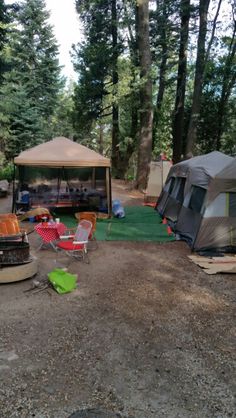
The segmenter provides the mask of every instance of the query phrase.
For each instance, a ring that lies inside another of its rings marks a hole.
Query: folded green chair
[[[48,274],[48,278],[50,282],[56,291],[60,294],[68,293],[76,289],[77,285],[77,275],[75,274],[68,273],[68,272],[62,269],[56,268],[58,269],[55,269],[49,273]]]

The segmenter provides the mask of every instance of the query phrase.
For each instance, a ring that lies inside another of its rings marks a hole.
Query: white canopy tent
[[[36,197],[38,196],[39,185],[35,181],[36,173],[39,184],[39,177],[41,176],[41,183],[44,183],[45,190],[40,189],[44,199],[42,203],[44,207],[52,207],[62,205],[62,196],[64,196],[64,207],[66,207],[66,201],[69,207],[73,204],[80,206],[82,202],[81,196],[82,196],[81,188],[82,182],[79,177],[83,173],[83,185],[87,193],[91,192],[90,201],[92,198],[92,192],[99,194],[99,183],[104,183],[103,191],[101,197],[106,200],[107,212],[111,214],[111,174],[110,170],[111,164],[109,159],[84,146],[64,137],[58,137],[43,143],[22,152],[13,160],[18,169],[18,173],[19,183],[29,186],[29,192],[33,207],[38,206]],[[49,185],[45,185],[47,177],[56,181],[57,191],[57,196],[54,190],[54,196],[48,192]],[[58,188],[62,186],[62,180],[67,182],[68,187],[65,188],[63,195]],[[78,181],[76,187],[76,172],[78,175]],[[34,176],[34,184],[29,185],[30,181],[32,182]],[[14,204],[18,198],[15,196]]]

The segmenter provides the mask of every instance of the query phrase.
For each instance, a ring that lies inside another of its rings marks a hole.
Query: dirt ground
[[[80,411],[75,417],[170,418],[217,418],[236,417],[235,398],[235,274],[209,276],[186,258],[190,251],[186,243],[174,242],[165,244],[124,242],[99,242],[98,250],[90,252],[90,264],[79,262],[70,262],[69,271],[78,274],[78,289],[68,295],[59,295],[51,289],[36,293],[26,292],[32,285],[33,279],[11,284],[1,284],[0,289],[1,326],[0,331],[0,418],[66,418],[76,411]],[[49,250],[42,250],[37,253],[39,265],[38,281],[43,280],[56,264],[56,253]],[[142,202],[143,197],[137,192],[132,192],[121,182],[114,182],[113,198],[120,198],[123,204],[136,204]],[[34,233],[29,235],[32,252],[39,246],[39,239]],[[10,200],[1,199],[1,212],[6,212]],[[62,266],[69,262],[63,256],[57,262]],[[97,412],[85,415],[85,411],[93,407]]]

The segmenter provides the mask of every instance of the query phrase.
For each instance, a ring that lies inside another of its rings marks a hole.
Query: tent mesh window
[[[208,206],[205,211],[204,216],[205,217],[236,217],[236,193],[231,192],[227,192],[225,193],[220,193]]]
[[[186,178],[180,177],[176,177],[178,178],[175,178],[172,189],[170,193],[171,196],[176,200],[181,203],[183,202],[184,196],[184,190]]]
[[[107,208],[106,181],[106,169],[100,167],[92,168],[68,168],[64,167],[58,168],[38,167],[18,166],[18,175],[19,181],[16,193],[16,201],[20,192],[29,191],[30,207],[36,207],[40,206],[45,207],[77,207],[88,210],[102,210],[105,212]]]
[[[228,216],[228,211],[226,207],[226,203],[227,199],[226,197],[226,193],[221,193],[205,208],[204,218],[217,217],[221,217]]]
[[[171,177],[166,184],[166,187],[165,185],[164,190],[170,194],[172,193],[174,187],[175,179],[174,177]]]
[[[202,205],[203,207],[204,199],[206,194],[206,190],[204,188],[197,186],[192,186],[191,195],[188,208],[191,209],[195,212],[200,213],[201,213]]]

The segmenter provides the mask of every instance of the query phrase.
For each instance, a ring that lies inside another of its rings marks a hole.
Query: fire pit
[[[7,241],[1,242],[0,240],[0,265],[12,265],[21,264],[29,262],[30,258],[30,254],[29,243],[22,241]]]
[[[30,248],[26,232],[21,230],[18,219],[15,214],[0,214],[0,283],[9,283],[27,279],[37,274],[38,268],[37,258],[30,254]]]

